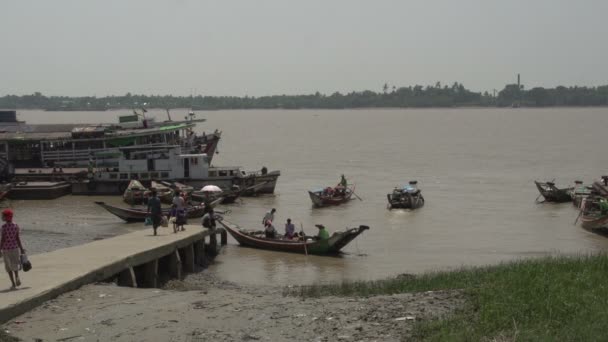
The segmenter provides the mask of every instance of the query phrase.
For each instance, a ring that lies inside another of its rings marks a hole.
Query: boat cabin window
[[[159,173],[157,172],[152,172],[154,173],[150,173],[150,177],[153,179],[157,179],[159,177]]]
[[[209,171],[209,177],[215,177],[217,176],[217,172],[215,171]]]
[[[161,172],[161,178],[169,178],[169,173],[167,172]]]
[[[148,173],[141,173],[140,175],[141,179],[148,179],[149,175]]]
[[[110,173],[109,175],[109,179],[117,179],[117,176],[119,176],[115,173]]]
[[[131,174],[130,175],[130,179],[134,180],[138,179],[138,175],[137,173],[133,173]]]
[[[128,174],[124,173],[121,173],[120,175],[120,179],[128,179]]]
[[[229,173],[225,170],[220,170],[219,173],[220,178],[222,176],[227,176],[228,174]]]

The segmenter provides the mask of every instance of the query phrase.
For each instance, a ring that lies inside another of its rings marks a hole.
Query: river
[[[603,140],[608,121],[608,108],[497,109],[493,108],[454,109],[274,110],[244,110],[197,112],[208,121],[198,126],[199,131],[220,129],[223,133],[214,165],[240,165],[252,170],[265,166],[270,170],[282,170],[275,196],[244,198],[241,203],[224,207],[231,210],[230,220],[242,226],[260,228],[262,217],[267,210],[276,207],[275,225],[280,231],[288,217],[310,234],[317,232],[313,224],[323,223],[330,232],[364,224],[372,227],[347,246],[341,257],[318,257],[271,252],[239,247],[232,238],[207,272],[219,279],[254,285],[288,285],[376,279],[401,274],[451,269],[464,266],[493,264],[516,259],[558,254],[592,253],[608,249],[608,239],[586,231],[573,223],[579,212],[570,204],[535,204],[537,193],[533,180],[555,180],[558,186],[567,186],[580,179],[588,183],[605,173],[608,156]],[[38,253],[144,228],[139,224],[126,224],[92,203],[99,199],[119,205],[120,197],[67,196],[53,201],[9,201],[2,204],[16,209],[15,219],[24,232],[24,241],[31,253]],[[126,110],[102,112],[64,112],[18,111],[19,119],[29,123],[116,122],[118,115],[130,113]],[[313,209],[306,190],[336,184],[341,174],[345,174],[361,198],[337,207]],[[387,195],[394,187],[416,179],[426,200],[425,206],[415,211],[387,210]],[[166,114],[161,110],[151,110],[147,113],[164,121]],[[173,117],[184,115],[187,110],[174,110]]]

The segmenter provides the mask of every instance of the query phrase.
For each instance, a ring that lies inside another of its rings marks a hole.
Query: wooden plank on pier
[[[20,272],[20,277],[23,284],[18,290],[8,291],[8,280],[3,284],[7,289],[0,288],[0,323],[3,323],[63,293],[74,290],[86,284],[105,280],[118,274],[126,269],[145,264],[176,252],[178,248],[183,248],[203,239],[210,234],[208,230],[199,226],[188,226],[186,231],[176,234],[170,229],[158,229],[159,235],[153,236],[151,228],[77,246],[30,256],[33,267],[28,273]]]

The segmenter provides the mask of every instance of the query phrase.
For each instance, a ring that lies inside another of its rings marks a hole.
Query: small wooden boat
[[[145,200],[143,201],[146,202],[151,195],[151,190],[156,188],[157,192],[157,196],[161,201],[162,203],[169,204],[173,204],[174,190],[165,185],[159,182],[153,181],[151,183],[150,189],[144,193]]]
[[[265,185],[265,183],[259,183],[243,189],[238,186],[234,185],[231,190],[219,192],[213,192],[195,191],[191,193],[191,197],[193,201],[203,202],[209,199],[213,201],[220,197],[223,197],[222,204],[228,204],[235,203],[238,198],[244,194],[254,191],[259,188]]]
[[[536,186],[539,192],[540,192],[540,196],[543,196],[546,202],[552,202],[559,203],[568,202],[572,200],[570,193],[572,190],[572,188],[562,188],[564,189],[557,188],[553,182],[544,182],[546,183],[535,181]]]
[[[223,219],[218,221],[241,245],[256,248],[276,251],[289,252],[304,254],[315,254],[319,255],[336,254],[349,243],[364,231],[370,228],[368,226],[362,225],[356,228],[351,228],[340,232],[336,232],[327,240],[316,240],[309,237],[306,242],[302,241],[285,239],[271,239],[265,237],[263,231],[251,231],[245,230],[234,224]]]
[[[583,201],[591,195],[594,187],[589,186],[585,186],[582,181],[577,180],[574,187],[568,192],[572,200],[573,205],[577,207],[577,208],[581,208]]]
[[[144,201],[145,194],[148,189],[141,184],[138,180],[131,180],[124,193],[123,194],[123,200],[128,204],[133,205],[142,204]]]
[[[186,202],[188,202],[192,199],[190,195],[194,192],[194,188],[192,186],[186,185],[182,183],[173,181],[161,181],[160,184],[167,187],[172,190],[173,194],[176,190],[178,190],[182,193],[185,198]]]
[[[116,216],[128,222],[144,222],[146,217],[149,216],[147,208],[143,207],[137,208],[122,208],[110,205],[103,202],[94,202]],[[187,218],[201,218],[204,214],[204,205],[198,205],[196,206],[189,206],[187,209]],[[169,215],[171,208],[162,208],[163,215]]]
[[[199,191],[195,191],[191,193],[191,198],[193,201],[202,202],[209,200],[213,201],[221,197],[222,199],[222,204],[230,204],[235,202],[240,196],[240,192],[228,192],[214,193],[210,193]]]
[[[388,209],[398,208],[411,209],[415,209],[419,208],[423,206],[425,202],[424,198],[421,193],[421,190],[417,188],[417,181],[409,181],[409,184],[404,186],[400,188],[396,187],[391,194],[387,194],[388,202]]]
[[[333,205],[338,205],[349,201],[352,197],[355,189],[355,184],[344,187],[345,186],[337,186],[333,188],[330,187],[308,191],[310,197],[315,207],[323,207]]]
[[[588,230],[604,230],[608,229],[608,201],[606,198],[599,196],[590,196],[584,200],[577,220],[580,220],[582,227]]]

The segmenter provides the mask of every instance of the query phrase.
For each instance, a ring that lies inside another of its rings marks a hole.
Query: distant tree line
[[[535,107],[558,106],[599,106],[608,105],[608,85],[596,87],[566,87],[546,88],[538,87],[527,90],[516,84],[509,84],[498,92],[474,92],[467,89],[461,84],[456,82],[451,85],[443,85],[439,81],[435,85],[423,86],[419,85],[399,88],[386,84],[377,92],[368,90],[343,94],[338,92],[328,95],[317,93],[306,95],[279,95],[255,97],[209,96],[135,95],[128,93],[123,96],[87,97],[45,96],[39,92],[29,95],[7,95],[0,98],[0,108],[11,109],[39,109],[67,111],[72,110],[102,110],[124,108],[192,108],[197,110],[244,109],[276,109],[280,108],[291,109],[307,108],[330,109],[384,107],[419,107],[506,106],[530,106]]]

